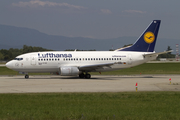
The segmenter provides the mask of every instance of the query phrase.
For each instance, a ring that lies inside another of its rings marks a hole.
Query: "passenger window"
[[[17,60],[20,61],[24,59],[22,58],[16,58],[13,60]]]

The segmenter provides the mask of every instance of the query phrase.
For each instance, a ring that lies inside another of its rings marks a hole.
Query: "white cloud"
[[[36,0],[32,0],[28,2],[26,2],[12,3],[13,6],[20,7],[46,7],[44,6],[53,7],[65,7],[73,9],[80,9],[78,10],[82,9],[85,9],[85,7],[74,5],[73,5],[66,3],[59,3],[46,1]]]
[[[111,14],[112,12],[108,9],[101,9],[101,12],[104,14]]]
[[[147,12],[145,11],[133,10],[126,10],[122,12],[124,13],[128,13],[135,14],[133,13],[138,14],[143,14]]]

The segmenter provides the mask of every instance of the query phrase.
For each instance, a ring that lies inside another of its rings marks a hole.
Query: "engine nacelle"
[[[59,68],[60,70],[59,69],[59,74],[62,76],[74,76],[79,75],[79,69],[76,67],[68,66],[64,66]]]

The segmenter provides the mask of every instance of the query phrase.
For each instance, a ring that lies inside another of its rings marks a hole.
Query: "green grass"
[[[46,119],[51,120],[95,120],[121,120],[119,119],[126,120],[152,120],[160,119],[165,120],[180,119],[180,92],[125,92],[121,93],[46,93],[38,94],[40,93],[32,94],[0,94],[0,119],[11,120],[32,120],[30,119],[42,120]]]
[[[126,120],[156,120],[161,119],[165,120],[180,119],[180,92],[123,92],[119,93],[41,93],[31,94],[33,93],[25,94],[0,94],[0,120],[55,120],[121,120],[119,119]],[[122,70],[115,71],[109,72],[103,72],[102,75],[119,75],[144,74],[180,74],[180,63],[148,63],[134,67]],[[0,67],[0,75],[14,75],[18,74],[17,72],[9,69],[5,67]],[[46,75],[49,73],[41,73]],[[97,74],[96,72],[92,74]]]
[[[115,71],[103,72],[102,71],[102,75],[127,75],[142,74],[180,74],[180,63],[146,63],[138,66],[132,67],[134,68],[129,68]],[[98,73],[92,73],[95,74],[100,74]]]
[[[102,75],[128,75],[141,74],[139,73],[144,74],[180,74],[180,63],[147,63],[131,68],[129,68],[115,71],[103,72],[102,71]],[[0,75],[18,75],[19,73],[15,71],[9,69],[5,67],[0,67]],[[48,73],[32,73],[34,74],[29,74],[32,75],[51,75]],[[99,75],[99,73],[97,72],[93,72],[90,74],[95,75]]]

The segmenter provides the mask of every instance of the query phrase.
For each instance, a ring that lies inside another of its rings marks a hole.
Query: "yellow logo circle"
[[[144,35],[144,39],[146,43],[150,44],[151,43],[155,40],[155,35],[151,32],[146,32]]]

